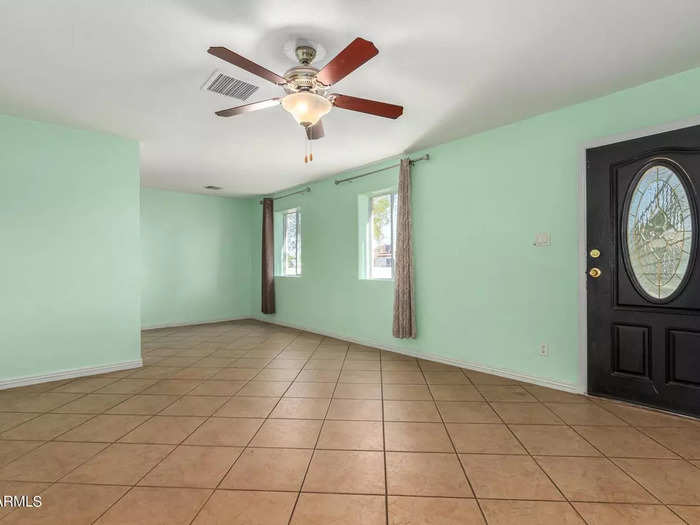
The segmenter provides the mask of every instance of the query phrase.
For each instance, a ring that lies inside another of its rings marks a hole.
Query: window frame
[[[395,255],[396,239],[397,234],[395,221],[394,210],[398,205],[398,194],[396,188],[392,188],[367,195],[368,202],[367,219],[366,237],[365,241],[366,245],[365,253],[366,257],[365,263],[364,274],[366,280],[381,281],[393,281],[395,276],[395,263],[396,259]],[[373,275],[373,227],[372,223],[373,217],[373,209],[372,211],[373,200],[388,195],[390,198],[390,205],[389,209],[391,238],[390,240],[391,252],[391,258],[390,277],[378,277]]]
[[[285,210],[281,212],[282,240],[282,244],[280,252],[281,264],[280,272],[279,276],[284,277],[301,277],[302,273],[301,258],[301,234],[300,219],[301,211],[299,207],[298,207]],[[296,231],[296,241],[295,245],[296,249],[295,257],[296,257],[295,273],[287,273],[288,270],[286,262],[287,258],[287,216],[295,213]]]

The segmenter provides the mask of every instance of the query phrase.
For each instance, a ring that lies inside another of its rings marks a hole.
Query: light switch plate
[[[535,241],[534,241],[533,245],[537,247],[547,247],[551,245],[551,236],[550,232],[538,232],[535,237]]]

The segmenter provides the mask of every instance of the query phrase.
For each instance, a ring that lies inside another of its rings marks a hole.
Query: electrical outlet
[[[543,357],[548,357],[549,355],[549,345],[546,343],[541,343],[539,351],[539,355]]]

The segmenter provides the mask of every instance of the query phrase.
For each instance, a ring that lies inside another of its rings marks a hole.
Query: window
[[[281,275],[286,276],[297,276],[301,275],[301,247],[300,224],[300,211],[298,208],[285,211],[282,215],[283,240],[282,247]]]
[[[367,279],[392,279],[394,271],[394,250],[396,234],[397,194],[390,192],[372,196],[369,199],[367,239],[366,262],[367,266],[365,274]]]
[[[693,229],[693,211],[691,207],[688,192],[678,175],[669,166],[658,164],[650,167],[639,176],[631,194],[627,208],[626,253],[634,278],[645,294],[655,301],[667,300],[680,290],[689,271],[694,233]]]

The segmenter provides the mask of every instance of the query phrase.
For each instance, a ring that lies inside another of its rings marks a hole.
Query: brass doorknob
[[[590,256],[593,258],[597,258],[600,257],[601,253],[598,249],[592,249],[590,252]]]
[[[602,273],[600,269],[596,267],[592,267],[588,272],[590,276],[594,278],[598,278],[601,274]]]

